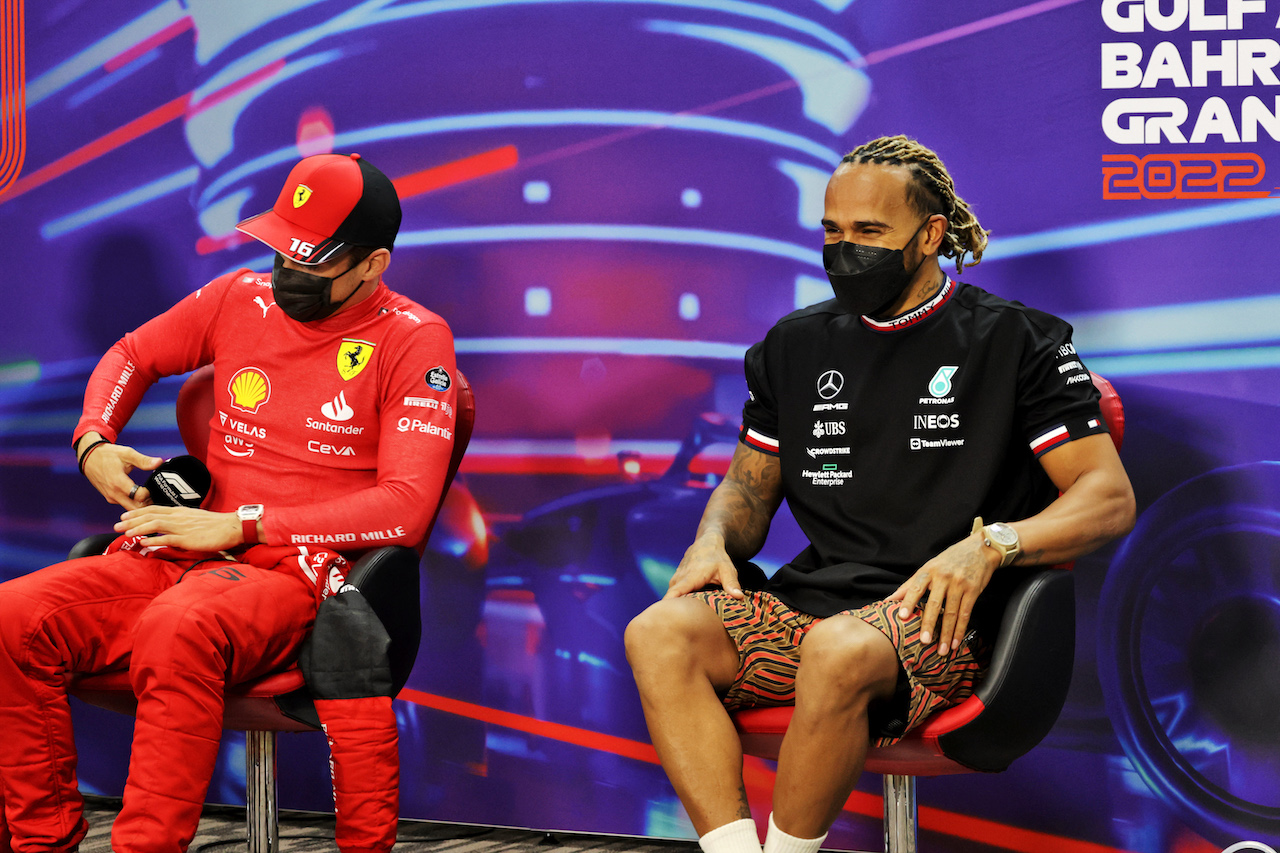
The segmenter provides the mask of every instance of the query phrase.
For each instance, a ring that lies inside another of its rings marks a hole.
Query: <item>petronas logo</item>
[[[929,393],[936,398],[942,398],[950,394],[952,387],[951,378],[958,370],[958,366],[943,366],[939,368],[930,381],[928,387]]]

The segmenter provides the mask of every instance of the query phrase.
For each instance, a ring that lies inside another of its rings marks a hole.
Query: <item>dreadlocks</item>
[[[908,184],[908,201],[920,212],[927,215],[941,214],[947,218],[949,226],[940,249],[940,255],[955,258],[957,274],[962,274],[964,267],[979,264],[987,244],[988,231],[983,229],[964,200],[956,195],[952,178],[935,152],[916,141],[902,135],[875,139],[856,148],[842,159],[842,163],[872,163],[907,167],[913,179]],[[972,262],[965,264],[965,254],[972,254]]]

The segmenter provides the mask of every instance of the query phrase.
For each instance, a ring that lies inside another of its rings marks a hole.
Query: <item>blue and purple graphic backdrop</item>
[[[967,3],[879,0],[65,0],[26,4],[27,152],[22,176],[0,199],[5,252],[5,332],[0,338],[0,579],[56,562],[79,537],[107,530],[115,514],[78,476],[68,442],[87,372],[116,338],[221,272],[271,261],[231,226],[270,205],[291,163],[306,152],[359,151],[399,182],[406,218],[388,282],[449,319],[479,403],[475,440],[423,565],[424,651],[398,707],[405,817],[690,838],[692,829],[652,755],[620,642],[624,624],[661,593],[731,452],[743,395],[741,355],[783,313],[830,296],[820,256],[822,189],[840,155],[872,136],[904,131],[938,150],[993,240],[984,260],[964,280],[1069,318],[1088,366],[1114,381],[1127,407],[1125,456],[1142,513],[1129,540],[1078,562],[1077,670],[1065,713],[1045,743],[1000,776],[922,781],[924,842],[933,850],[1216,851],[1242,838],[1280,838],[1280,559],[1280,307],[1274,259],[1280,96],[1277,0],[973,0]],[[85,790],[118,795],[126,768],[130,720],[77,705]],[[330,809],[323,737],[282,737],[282,806]],[[173,379],[154,388],[122,439],[154,454],[178,454]],[[878,778],[865,778],[827,843],[860,850],[879,847]],[[243,799],[242,742],[228,736],[211,800]],[[784,512],[760,561],[773,568],[800,550],[800,535]],[[747,759],[748,791],[763,821],[773,777],[770,764]]]

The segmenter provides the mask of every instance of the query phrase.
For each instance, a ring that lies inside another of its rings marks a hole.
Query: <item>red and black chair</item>
[[[917,846],[916,777],[979,772],[1000,772],[1037,745],[1052,728],[1066,701],[1074,659],[1075,614],[1074,579],[1067,566],[1029,570],[1010,596],[997,637],[990,668],[973,695],[956,706],[935,713],[893,746],[871,749],[864,769],[883,775],[885,853],[915,853]],[[788,707],[746,709],[732,715],[746,754],[775,760],[794,708]],[[1095,374],[1094,381],[1102,396],[1102,412],[1118,451],[1123,440],[1124,414],[1120,399],[1109,382]]]
[[[319,731],[319,720],[301,669],[296,664],[245,683],[227,686],[223,729],[246,732],[246,787],[248,848],[251,853],[277,853],[278,829],[276,777],[276,737],[279,732]],[[394,696],[404,686],[416,659],[421,636],[418,551],[404,546],[386,546],[363,554],[355,563],[346,580],[359,591],[391,639],[387,654]],[[210,418],[214,415],[213,372],[211,365],[192,373],[179,392],[176,407],[179,430],[189,453],[203,460],[208,444]],[[137,703],[126,670],[75,677],[70,684],[71,694],[90,704],[133,716]],[[461,371],[456,373],[457,393],[454,447],[435,516],[427,530],[428,539],[467,448],[474,423],[474,395]],[[83,539],[70,552],[69,559],[101,553],[116,535],[104,534]]]

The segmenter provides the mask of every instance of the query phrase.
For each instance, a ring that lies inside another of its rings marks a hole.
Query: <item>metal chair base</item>
[[[273,731],[252,731],[246,731],[245,756],[246,798],[246,813],[248,853],[279,853],[279,839],[276,763],[277,734]]]
[[[916,777],[900,775],[884,775],[883,780],[884,820],[884,848],[887,853],[917,853],[917,818]]]

